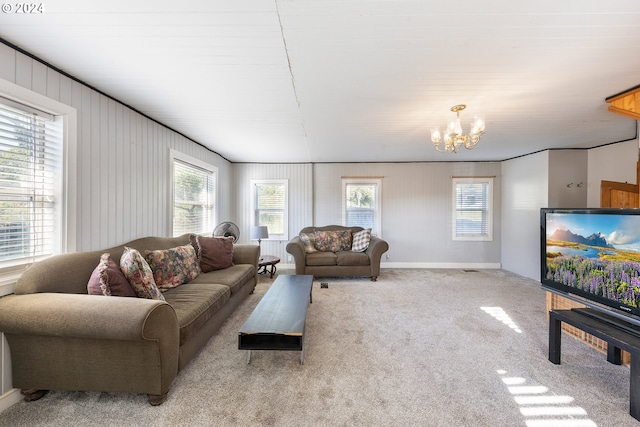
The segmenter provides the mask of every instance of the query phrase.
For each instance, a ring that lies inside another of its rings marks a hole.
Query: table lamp
[[[268,231],[268,227],[266,226],[252,226],[250,236],[251,240],[258,240],[259,246],[261,245],[261,240],[269,237]]]

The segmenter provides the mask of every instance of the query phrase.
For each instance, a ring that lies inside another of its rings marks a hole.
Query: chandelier
[[[466,108],[466,104],[452,106],[451,111],[457,114],[455,119],[451,120],[448,125],[443,138],[438,127],[431,130],[431,139],[437,151],[442,152],[447,152],[456,153],[459,148],[463,147],[467,149],[472,149],[476,146],[485,130],[485,123],[484,119],[478,116],[474,117],[469,134],[463,134],[460,119],[460,112]]]

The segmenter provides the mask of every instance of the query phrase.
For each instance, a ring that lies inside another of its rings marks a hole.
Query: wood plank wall
[[[234,177],[236,198],[236,210],[238,214],[238,225],[241,231],[240,243],[247,243],[256,244],[257,242],[249,240],[250,228],[253,223],[253,214],[250,208],[253,195],[251,180],[284,179],[288,180],[289,195],[288,226],[288,239],[284,240],[266,240],[261,243],[261,253],[280,257],[283,264],[293,263],[286,252],[286,245],[289,238],[297,235],[302,228],[313,224],[313,166],[309,164],[271,164],[235,163],[234,168]]]
[[[69,183],[76,188],[66,196],[75,200],[70,205],[75,219],[67,231],[69,247],[78,251],[93,250],[114,246],[146,235],[167,235],[169,231],[169,149],[173,149],[218,167],[218,184],[219,188],[218,217],[234,220],[235,207],[232,202],[232,165],[222,157],[180,134],[159,124],[111,98],[58,72],[30,57],[0,43],[0,79],[75,108],[77,112],[76,170],[71,172],[77,182]],[[10,362],[5,337],[0,333],[0,412],[13,397],[6,398],[10,391]]]
[[[61,74],[39,62],[0,43],[0,78],[76,108],[78,113],[77,126],[77,144],[76,241],[72,243],[76,250],[92,250],[115,245],[146,235],[167,235],[170,226],[169,205],[169,149],[173,149],[218,167],[220,190],[231,189],[232,165],[222,157],[180,134],[157,123],[109,97]],[[220,191],[218,217],[232,217],[233,208],[229,191]]]

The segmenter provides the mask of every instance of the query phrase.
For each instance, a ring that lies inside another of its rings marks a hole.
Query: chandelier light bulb
[[[437,145],[438,144],[442,141],[442,137],[440,131],[441,130],[437,127],[431,129],[431,139],[433,143]]]
[[[460,135],[462,135],[462,128],[460,120],[459,113],[454,122],[454,133],[459,136]]]
[[[476,116],[471,124],[471,133],[474,134],[480,134],[484,132],[485,128],[485,123],[483,118],[482,117]]]

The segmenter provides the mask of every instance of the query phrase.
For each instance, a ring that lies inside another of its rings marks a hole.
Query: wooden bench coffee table
[[[301,352],[300,363],[304,364],[304,334],[307,308],[312,299],[312,291],[313,275],[279,275],[239,331],[238,344],[238,350],[248,350],[247,363],[251,361],[251,350],[284,350]]]

